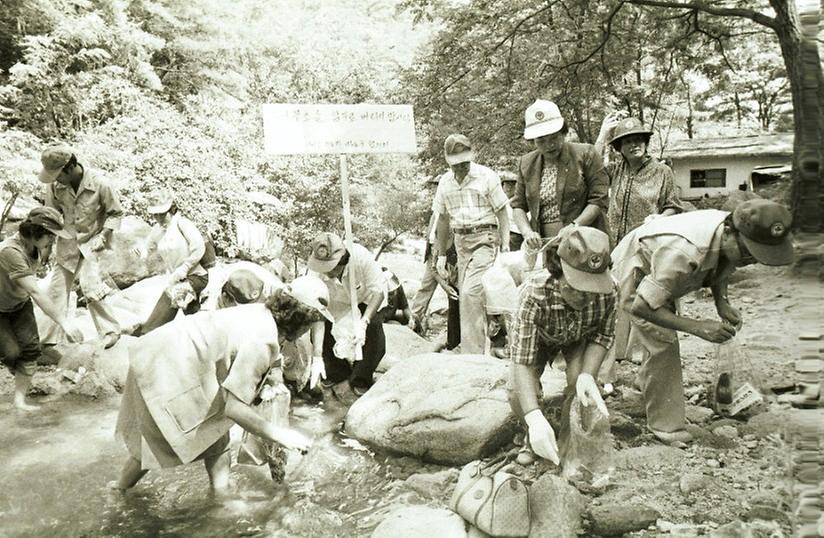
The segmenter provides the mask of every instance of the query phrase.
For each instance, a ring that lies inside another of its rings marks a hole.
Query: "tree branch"
[[[777,23],[776,19],[763,14],[751,9],[739,8],[717,7],[698,0],[690,2],[684,2],[664,0],[626,0],[628,3],[653,7],[676,9],[698,10],[712,15],[724,17],[736,17],[749,19],[759,24],[775,30],[777,27]]]

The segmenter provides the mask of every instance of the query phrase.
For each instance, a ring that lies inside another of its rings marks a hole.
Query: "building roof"
[[[664,153],[665,157],[676,159],[703,157],[739,157],[762,156],[791,156],[793,152],[793,133],[776,133],[760,135],[735,137],[691,139],[678,141],[669,146]]]

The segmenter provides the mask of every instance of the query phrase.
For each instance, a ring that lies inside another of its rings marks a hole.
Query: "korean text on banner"
[[[345,154],[368,153],[417,153],[412,105],[377,105],[367,104],[355,105],[265,104],[262,109],[266,152],[270,154]]]

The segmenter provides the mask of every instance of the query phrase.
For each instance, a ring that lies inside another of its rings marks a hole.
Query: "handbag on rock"
[[[527,486],[520,478],[499,470],[510,460],[505,455],[485,464],[478,459],[464,466],[459,475],[457,484],[450,501],[450,508],[476,527],[494,537],[511,537],[528,536],[530,528],[530,512]]]

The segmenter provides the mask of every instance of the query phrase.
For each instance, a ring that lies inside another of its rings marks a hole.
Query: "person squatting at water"
[[[655,219],[631,231],[613,251],[614,275],[620,286],[619,307],[630,315],[630,323],[617,327],[615,356],[624,357],[637,351],[643,355],[637,381],[641,388],[646,409],[648,428],[662,441],[679,446],[691,440],[692,436],[685,428],[685,402],[680,352],[677,331],[686,332],[713,343],[721,343],[731,339],[742,322],[741,314],[728,302],[727,290],[729,279],[736,268],[756,263],[774,266],[790,264],[794,258],[790,233],[791,214],[784,206],[768,200],[754,199],[742,203],[731,213],[709,209]],[[678,298],[704,287],[710,288],[720,320],[692,319],[679,314],[675,303]]]
[[[0,243],[0,360],[15,377],[14,407],[21,410],[33,410],[38,407],[26,403],[25,397],[30,386],[41,350],[40,339],[32,301],[63,330],[70,342],[83,342],[82,332],[67,318],[65,310],[60,308],[37,284],[36,271],[44,264],[56,236],[66,238],[72,237],[64,229],[62,216],[55,209],[48,207],[38,207],[30,211],[20,226],[18,232]]]
[[[54,264],[49,276],[46,293],[64,312],[68,310],[71,289],[78,278],[94,324],[106,347],[111,347],[119,340],[121,329],[105,299],[116,291],[116,287],[97,262],[98,254],[109,245],[113,231],[119,229],[123,211],[116,191],[94,171],[80,164],[72,148],[65,145],[55,145],[45,149],[41,156],[42,169],[38,180],[46,184],[45,205],[59,211],[63,216],[68,237],[59,237],[56,242]],[[41,340],[45,344],[55,344],[61,341],[60,327],[48,323]]]
[[[130,489],[151,469],[168,468],[203,459],[213,490],[224,492],[229,484],[229,429],[234,424],[267,441],[279,443],[288,449],[307,450],[312,441],[296,429],[276,426],[265,420],[255,411],[254,404],[265,379],[279,370],[279,349],[284,342],[296,340],[316,322],[332,316],[323,304],[328,300],[325,286],[312,275],[295,280],[291,286],[275,291],[265,304],[248,304],[179,318],[144,335],[131,347],[130,366],[117,423],[116,433],[125,443],[130,455],[118,481],[110,483],[111,488],[122,490]]]
[[[315,324],[311,332],[313,353],[310,389],[314,389],[320,379],[324,379],[323,386],[332,390],[337,397],[347,403],[366,392],[373,384],[373,374],[386,352],[385,336],[381,319],[377,314],[380,308],[386,304],[387,292],[386,280],[380,267],[369,250],[358,244],[354,244],[351,253],[345,246],[341,238],[334,233],[323,232],[313,241],[311,254],[307,264],[309,270],[320,276],[328,288],[329,308],[333,318]],[[361,316],[351,329],[354,347],[361,347],[362,358],[358,361],[338,356],[344,347],[353,352],[344,341],[339,347],[333,331],[335,325],[344,324],[343,319],[352,315],[350,286],[355,286],[357,306]]]
[[[471,143],[467,137],[459,134],[452,134],[444,141],[444,156],[450,168],[440,179],[432,206],[433,212],[439,214],[436,237],[438,245],[437,271],[444,280],[448,278],[446,254],[450,228],[454,236],[454,244],[457,254],[461,337],[460,352],[468,354],[483,354],[486,342],[486,330],[482,276],[494,263],[497,246],[503,252],[509,251],[509,219],[507,213],[508,199],[501,186],[500,180],[494,171],[475,162]]]
[[[187,316],[193,314],[200,310],[200,295],[208,283],[208,272],[200,263],[206,251],[206,244],[202,234],[193,223],[179,212],[172,193],[166,189],[153,193],[147,212],[155,218],[156,222],[144,248],[138,248],[136,253],[142,258],[147,258],[149,250],[156,250],[163,262],[165,269],[170,275],[168,285],[159,298],[147,320],[141,324],[133,334],[140,336],[172,320],[181,308]]]
[[[533,453],[556,464],[564,457],[569,430],[569,413],[573,398],[577,396],[583,406],[594,405],[606,415],[607,410],[594,378],[604,357],[614,341],[615,314],[617,288],[609,272],[610,260],[609,238],[606,233],[591,227],[573,226],[565,229],[544,247],[544,263],[547,269],[534,275],[521,290],[515,321],[510,355],[512,363],[509,399],[513,412],[527,425],[527,437],[518,461],[524,464],[534,461]],[[560,433],[560,451],[554,430],[545,417],[540,407],[541,391],[540,378],[547,364],[552,362],[560,352],[565,357],[567,385],[565,390]]]

